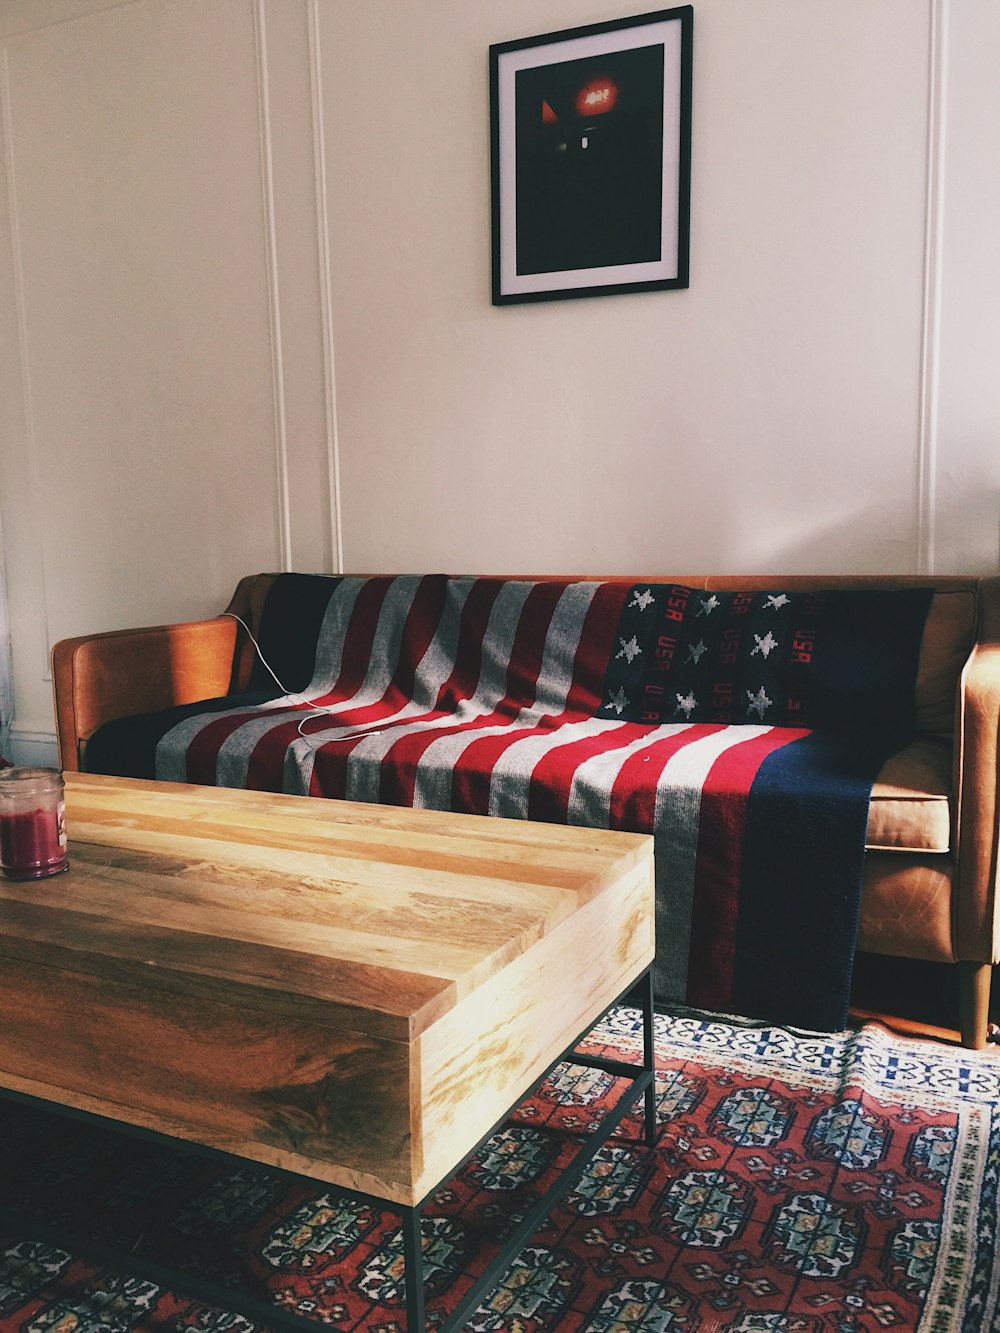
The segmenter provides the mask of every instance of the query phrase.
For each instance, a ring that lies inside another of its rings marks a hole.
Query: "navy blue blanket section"
[[[255,659],[249,682],[249,690],[270,691],[269,698],[280,694],[304,691],[313,679],[316,667],[316,655],[321,629],[331,596],[342,580],[338,577],[294,574],[278,575],[266,598],[257,637],[260,653]],[[269,664],[274,674],[266,669],[262,657]],[[275,681],[275,675],[284,688],[280,690]]]
[[[840,727],[904,734],[913,727],[913,685],[923,628],[933,592],[923,588],[891,590],[823,589],[809,592],[703,591],[680,585],[638,585],[622,611],[617,634],[619,647],[608,669],[608,695],[629,701],[618,715],[625,720],[655,724],[672,722],[749,723],[815,728]]]
[[[778,1022],[786,1021],[792,995],[801,1026],[818,1031],[841,1030],[847,1023],[863,877],[868,812],[873,783],[885,761],[907,743],[898,731],[816,730],[773,753],[760,767],[747,798],[732,993],[732,1011]]]

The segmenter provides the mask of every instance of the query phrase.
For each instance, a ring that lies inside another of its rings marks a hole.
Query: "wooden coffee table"
[[[410,1328],[423,1325],[419,1229],[422,1204],[616,1000],[641,979],[645,987],[646,1057],[643,1066],[612,1066],[632,1080],[616,1116],[645,1091],[648,1136],[652,1131],[652,1037],[648,970],[654,955],[652,837],[624,833],[231,790],[66,774],[70,871],[44,881],[0,884],[0,1083],[5,1089],[389,1201],[403,1216]],[[267,1308],[269,1324],[304,1327],[308,1321]],[[229,1292],[224,1304],[262,1316],[259,1304],[238,1305]]]

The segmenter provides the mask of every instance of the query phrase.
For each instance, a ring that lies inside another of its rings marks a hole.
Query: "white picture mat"
[[[677,19],[554,42],[500,54],[498,58],[498,141],[500,208],[500,293],[507,295],[672,279],[678,277],[678,224],[679,216],[682,24]],[[662,46],[664,56],[662,221],[660,259],[646,262],[522,275],[516,273],[516,128],[515,77],[519,71],[650,46]]]

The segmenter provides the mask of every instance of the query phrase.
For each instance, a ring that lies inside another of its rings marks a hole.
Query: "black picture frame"
[[[693,7],[688,5],[490,46],[492,225],[492,300],[494,305],[689,287],[689,272]]]

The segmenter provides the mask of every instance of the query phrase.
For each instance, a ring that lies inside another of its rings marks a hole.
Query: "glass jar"
[[[63,777],[58,769],[40,767],[13,767],[0,770],[0,872],[9,879],[18,880],[40,879],[68,869]]]

